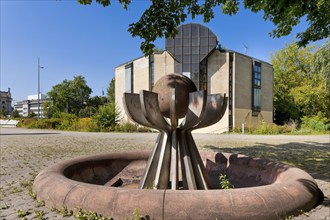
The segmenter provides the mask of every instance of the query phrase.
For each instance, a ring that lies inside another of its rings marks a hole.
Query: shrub
[[[81,131],[86,131],[90,132],[95,131],[93,132],[98,131],[100,130],[97,125],[95,121],[91,118],[79,118],[78,120],[74,121],[72,127],[76,129],[74,130]]]
[[[31,128],[46,129],[55,129],[61,124],[61,120],[59,119],[35,119],[37,120],[33,120],[29,125],[28,123],[27,128]]]
[[[28,118],[35,118],[37,116],[34,112],[30,112],[32,113],[29,113]]]
[[[295,131],[297,126],[296,123],[281,125],[277,125],[273,123],[268,123],[264,121],[262,121],[257,127],[251,128],[245,128],[245,133],[250,134],[266,134],[270,135],[281,134],[289,134]],[[237,129],[237,128],[233,131],[240,133],[241,131],[241,129]]]
[[[21,118],[23,119],[20,119],[17,125],[17,127],[27,127],[37,119],[25,118]]]
[[[151,129],[141,126],[127,122],[127,123],[120,124],[115,126],[113,130],[119,132],[151,132]]]
[[[61,122],[59,126],[57,128],[61,130],[75,130],[74,126],[73,128],[74,123],[78,120],[78,117],[76,115],[67,113],[61,113],[58,115],[61,120],[60,120]]]
[[[115,103],[110,103],[109,105],[101,106],[99,108],[97,112],[93,117],[93,118],[96,122],[97,125],[102,129],[110,129],[108,128],[113,127],[118,124],[120,112],[118,109],[118,108]]]
[[[330,130],[330,125],[327,119],[319,112],[318,114],[310,117],[306,116],[305,115],[302,119],[301,128],[303,130],[310,130],[318,132],[325,132]]]
[[[19,118],[20,116],[18,110],[15,109],[12,113],[11,116],[13,118]]]
[[[255,129],[253,133],[256,134],[269,134],[273,135],[278,134],[284,134],[293,133],[291,132],[295,130],[295,128],[294,126],[286,125],[288,124],[282,125],[277,125],[273,123],[267,123],[263,121],[262,122],[256,129]]]

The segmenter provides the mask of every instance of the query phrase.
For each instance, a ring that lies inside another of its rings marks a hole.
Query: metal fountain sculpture
[[[139,124],[159,130],[159,134],[140,183],[139,188],[173,189],[187,189],[191,190],[198,189],[209,189],[211,185],[209,178],[191,133],[195,129],[206,127],[218,122],[223,116],[225,112],[227,104],[227,99],[225,95],[219,94],[207,94],[206,91],[198,91],[192,81],[187,77],[181,74],[174,73],[166,75],[156,82],[152,92],[143,90],[139,94],[125,93],[123,99],[126,112],[130,119]]]
[[[160,131],[152,153],[144,151],[120,152],[80,157],[66,160],[50,166],[41,171],[34,181],[33,188],[37,195],[37,199],[45,202],[46,206],[59,209],[65,207],[72,211],[78,207],[84,210],[88,210],[117,219],[125,219],[136,207],[155,219],[277,219],[307,211],[318,205],[323,195],[313,178],[308,174],[300,169],[265,159],[247,157],[243,155],[207,151],[199,153],[191,133],[195,129],[202,128],[213,124],[220,120],[224,114],[227,104],[226,95],[218,94],[209,95],[204,91],[198,91],[192,81],[183,75],[177,74],[169,74],[157,81],[152,91],[142,91],[138,94],[123,94],[127,113],[131,119],[142,125],[151,127]],[[219,189],[218,177],[222,172],[227,172],[229,179],[235,184],[235,189],[225,190]],[[141,182],[138,190],[134,182],[129,182],[135,178]],[[128,184],[117,185],[122,178]],[[207,167],[203,165],[202,158]],[[148,190],[154,188],[159,190]]]

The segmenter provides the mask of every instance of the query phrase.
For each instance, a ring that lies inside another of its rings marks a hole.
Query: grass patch
[[[295,166],[301,169],[306,171],[310,174],[315,178],[327,179],[328,181],[330,178],[330,147],[329,143],[318,143],[294,142],[289,143],[279,144],[260,143],[250,146],[228,147],[218,147],[211,145],[206,145],[202,148],[220,152],[224,152],[240,154],[257,158],[266,158],[271,160],[285,163],[289,165]]]
[[[280,134],[297,135],[313,135],[326,134],[330,134],[330,124],[326,123],[325,119],[319,118],[317,116],[313,117],[303,117],[301,124],[296,121],[291,121],[283,125],[277,125],[273,123],[268,123],[264,121],[260,123],[255,127],[244,127],[244,134],[267,135],[276,135]],[[242,133],[242,128],[235,128],[232,133]]]

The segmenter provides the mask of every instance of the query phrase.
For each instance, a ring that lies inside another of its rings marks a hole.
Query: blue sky
[[[75,75],[84,75],[88,85],[93,91],[92,95],[102,95],[102,90],[106,91],[110,81],[114,76],[115,67],[125,62],[142,56],[140,49],[141,39],[132,37],[127,31],[129,24],[137,21],[149,4],[149,1],[133,0],[127,11],[116,1],[112,1],[112,5],[106,8],[96,3],[87,6],[81,5],[74,1],[20,1],[0,0],[1,12],[1,92],[11,88],[12,97],[16,101],[27,99],[28,95],[37,94],[38,70],[38,56],[41,64],[44,68],[40,72],[41,91],[46,94],[52,87],[66,79],[72,79]],[[220,42],[223,47],[239,52],[244,53],[244,44],[248,47],[247,55],[269,62],[271,53],[281,49],[287,43],[291,43],[296,33],[306,29],[306,23],[303,22],[297,26],[289,36],[274,39],[269,36],[269,32],[274,28],[273,23],[262,20],[262,13],[253,13],[242,8],[237,15],[232,16],[222,15],[218,8],[215,18],[209,23],[205,24],[217,35]],[[158,39],[155,43],[157,47],[164,49],[164,39]],[[198,17],[194,20],[188,19],[185,23],[193,22],[202,23],[202,18]]]

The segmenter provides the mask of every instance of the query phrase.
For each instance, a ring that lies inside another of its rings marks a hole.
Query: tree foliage
[[[193,0],[188,1],[186,0],[181,1],[177,0],[152,0],[149,8],[145,10],[141,17],[137,22],[130,24],[128,30],[133,37],[137,36],[145,40],[141,44],[141,49],[146,56],[153,52],[154,42],[157,37],[174,37],[177,32],[175,28],[185,21],[189,14],[193,18],[202,14],[204,22],[208,22],[214,18],[214,10],[221,8],[222,13],[230,15],[238,13],[240,1],[236,0],[207,0],[203,1]],[[297,25],[301,19],[306,19],[309,25],[305,31],[297,34],[298,46],[305,46],[310,42],[325,38],[330,35],[330,1],[324,0],[307,1],[301,0],[292,1],[274,0],[243,0],[244,7],[249,9],[254,12],[264,11],[264,20],[270,20],[277,27],[269,34],[273,37],[278,37],[285,36],[291,33],[293,27]],[[132,0],[118,0],[126,10]],[[97,0],[95,1],[105,7],[110,5],[110,0]],[[91,4],[93,0],[77,0],[81,4]]]
[[[109,84],[109,87],[107,89],[107,96],[110,103],[115,103],[115,78],[112,78],[112,79]]]
[[[97,125],[103,129],[109,128],[116,125],[119,122],[120,112],[118,108],[115,103],[109,103],[108,105],[100,106],[97,112],[94,116],[93,118],[96,120]]]
[[[309,117],[322,114],[326,118],[330,119],[329,70],[329,42],[324,43],[323,47],[317,48],[313,46],[309,46],[305,48],[300,48],[295,41],[271,56],[271,62],[274,68],[274,97],[275,119],[278,124],[282,124],[287,121],[292,120],[300,120],[305,116]]]
[[[11,117],[14,118],[19,118],[20,117],[19,113],[17,109],[16,109],[12,112]]]
[[[47,93],[47,98],[51,101],[44,104],[44,109],[48,115],[52,115],[59,112],[64,112],[72,114],[79,115],[79,111],[84,107],[84,105],[89,99],[92,89],[86,84],[86,80],[83,76],[79,75],[80,76],[74,76],[73,80],[68,80],[66,79],[62,81],[62,83],[53,86],[51,90]]]

